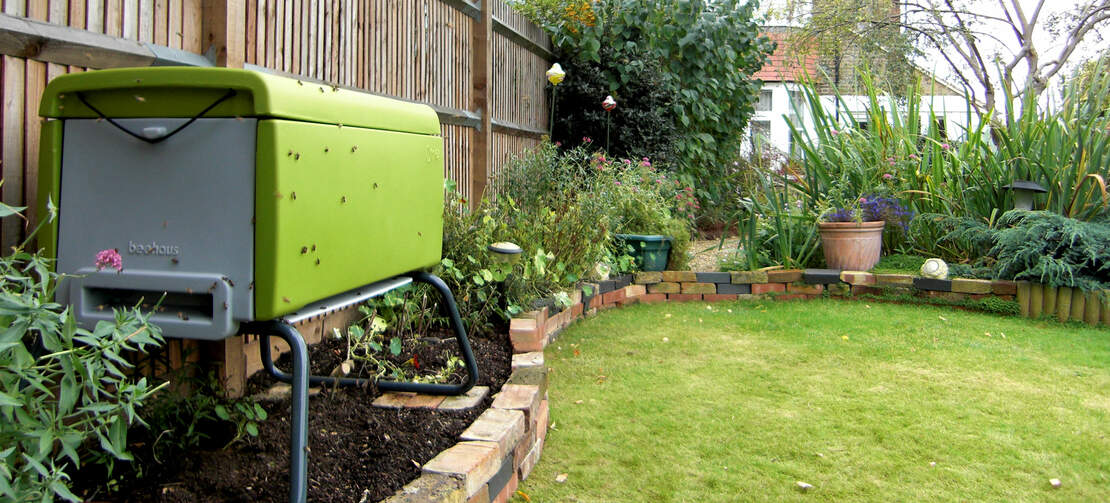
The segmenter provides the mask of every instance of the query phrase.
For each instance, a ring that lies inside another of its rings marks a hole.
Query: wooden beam
[[[494,16],[493,21],[493,28],[496,33],[505,37],[517,45],[549,61],[554,59],[554,54],[547,48],[539,44],[500,20]]]
[[[202,0],[202,46],[206,55],[218,66],[236,68],[242,68],[245,60],[245,37],[244,28],[246,24],[245,16],[246,12],[244,0]]]
[[[10,56],[68,65],[98,68],[150,65],[156,58],[151,50],[139,42],[78,29],[0,13],[0,53]]]
[[[492,145],[493,135],[490,108],[490,86],[492,82],[493,44],[492,0],[483,0],[481,4],[481,15],[473,30],[471,71],[473,84],[471,110],[480,115],[482,123],[474,130],[469,168],[470,184],[469,200],[472,208],[476,208],[481,200],[486,187],[492,156]]]
[[[538,139],[549,134],[548,130],[537,129],[528,127],[507,121],[492,120],[492,129],[494,132],[507,134],[520,137],[528,137]]]
[[[467,0],[439,0],[444,4],[457,10],[477,21],[481,21],[482,13],[482,8],[473,4]]]

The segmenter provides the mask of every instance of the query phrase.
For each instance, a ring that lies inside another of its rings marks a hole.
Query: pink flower
[[[627,159],[622,159],[623,164],[628,165],[632,164],[631,163],[631,160]]]
[[[583,137],[582,139],[583,143],[592,143],[592,139],[588,137]]]
[[[647,162],[649,161],[649,158],[648,157],[644,157],[643,156],[642,161]]]
[[[622,185],[620,181],[615,181],[614,183],[619,186]]]
[[[831,135],[835,137],[836,136],[840,133],[835,129],[831,129],[830,132]]]
[[[943,143],[942,142],[941,147],[944,150],[948,150],[951,148],[949,144],[945,143]]]
[[[893,175],[889,173],[884,173],[881,177],[885,180],[891,180],[893,177]]]
[[[97,271],[99,271],[107,267],[115,269],[118,273],[122,271],[122,259],[117,249],[106,249],[96,253],[95,264]]]
[[[641,166],[646,167],[650,167],[651,165],[651,163],[650,162],[645,160],[641,162]]]
[[[860,199],[859,197],[859,202],[862,203],[866,203],[867,201],[867,199],[862,197]]]
[[[557,147],[561,147],[561,145],[562,145],[560,141],[557,141],[553,144]]]
[[[912,160],[919,160],[919,157],[914,154],[910,154],[908,157]]]

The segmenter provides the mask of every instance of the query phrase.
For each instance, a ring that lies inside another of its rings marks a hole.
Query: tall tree
[[[1046,88],[1050,80],[1062,71],[1078,48],[1093,34],[1106,27],[1110,18],[1110,0],[1079,0],[1070,8],[1048,13],[1048,8],[1060,6],[1045,0],[893,0],[890,8],[861,13],[860,0],[786,0],[795,12],[803,12],[799,34],[808,40],[892,40],[889,29],[894,28],[909,45],[887,44],[887,50],[911,58],[920,55],[936,58],[944,63],[949,73],[965,87],[979,105],[991,108],[1003,97],[1036,99]],[[821,51],[826,45],[814,43],[815,50]],[[804,9],[811,1],[813,9]]]

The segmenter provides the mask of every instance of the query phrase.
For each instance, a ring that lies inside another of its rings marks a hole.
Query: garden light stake
[[[610,123],[611,111],[615,109],[617,103],[611,95],[607,95],[602,104],[602,108],[607,112],[606,117],[606,150],[608,151],[610,145],[609,140],[609,129]]]
[[[546,75],[548,80],[552,85],[551,110],[549,124],[549,135],[553,137],[553,131],[555,112],[557,85],[564,80],[566,74],[558,63],[555,63],[547,70]]]

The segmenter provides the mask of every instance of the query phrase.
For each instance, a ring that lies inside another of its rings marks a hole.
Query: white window
[[[755,106],[755,111],[762,112],[768,112],[772,110],[772,103],[773,91],[769,89],[764,89],[760,91],[759,98]]]

